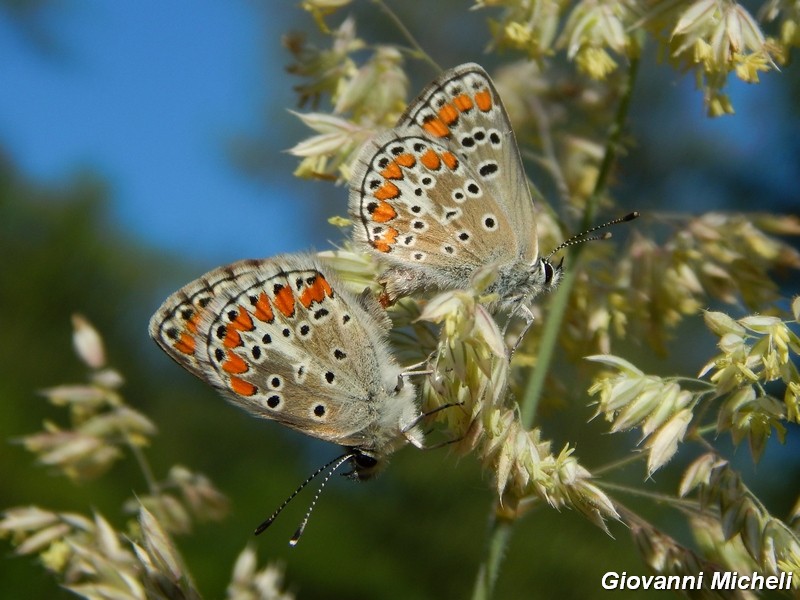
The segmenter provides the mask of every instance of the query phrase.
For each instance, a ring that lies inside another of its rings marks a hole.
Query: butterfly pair
[[[387,339],[390,322],[373,296],[352,294],[312,256],[303,254],[243,261],[211,271],[170,296],[150,320],[150,334],[169,356],[196,376],[217,388],[227,400],[255,415],[272,419],[306,434],[347,447],[348,452],[340,463],[349,462],[356,478],[368,479],[391,452],[408,442],[422,447],[421,416],[413,384],[404,380],[403,371],[389,353]],[[378,281],[384,286],[383,303],[424,290],[467,289],[476,270],[495,264],[497,277],[486,292],[497,292],[500,307],[526,307],[536,295],[557,285],[561,270],[539,256],[532,200],[508,117],[489,75],[477,64],[465,64],[443,73],[409,106],[396,128],[372,140],[362,149],[351,184],[350,210],[355,222],[354,240],[362,248],[371,251],[387,268]]]

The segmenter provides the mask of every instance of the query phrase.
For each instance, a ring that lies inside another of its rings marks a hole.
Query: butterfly
[[[349,209],[354,221],[353,235],[356,245],[367,249],[387,268],[378,278],[384,289],[380,302],[386,306],[400,297],[426,290],[468,289],[476,271],[494,265],[497,277],[485,292],[499,295],[499,308],[517,308],[530,315],[527,307],[536,296],[557,286],[562,273],[561,265],[553,265],[539,254],[533,203],[510,122],[493,82],[481,66],[469,62],[442,73],[410,104],[395,127],[366,143],[356,161],[350,186]]]
[[[423,444],[415,388],[390,354],[386,337],[391,324],[376,300],[368,294],[353,295],[310,254],[282,255],[266,260],[246,260],[212,270],[171,295],[151,318],[148,333],[168,355],[186,370],[217,389],[228,401],[254,415],[270,419],[308,435],[346,447],[347,451],[337,466],[350,461],[353,478],[368,479],[380,469],[387,456],[409,441],[420,448]]]

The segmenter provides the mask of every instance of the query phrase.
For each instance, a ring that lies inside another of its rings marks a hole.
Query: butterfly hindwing
[[[356,234],[392,262],[418,263],[428,267],[443,268],[457,261],[467,269],[478,267],[499,244],[496,235],[500,229],[510,227],[506,217],[485,185],[486,178],[474,173],[468,162],[445,146],[424,137],[417,128],[398,128],[375,139],[370,151],[371,161],[360,173],[357,213],[361,222]]]

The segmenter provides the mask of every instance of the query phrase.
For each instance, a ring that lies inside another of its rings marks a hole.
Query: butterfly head
[[[349,473],[345,473],[345,475],[355,480],[364,481],[371,479],[381,471],[386,462],[377,452],[356,448],[349,448],[348,450],[352,455],[350,462],[352,469]]]
[[[556,266],[551,261],[551,257],[560,250],[589,241],[604,240],[612,237],[610,231],[597,235],[590,235],[600,230],[621,223],[633,220],[639,217],[639,213],[635,211],[617,219],[612,220],[584,231],[573,236],[560,244],[547,255],[536,260],[533,264],[534,277],[541,291],[550,291],[557,286],[562,276],[564,259],[562,258]]]
[[[351,455],[350,460],[351,471],[344,475],[356,480],[363,481],[371,479],[381,472],[388,462],[388,456],[409,442],[417,448],[425,448],[424,435],[419,423],[426,414],[421,414],[415,409],[413,413],[408,410],[401,414],[399,419],[395,418],[390,425],[381,426],[379,433],[370,439],[370,446],[348,447],[347,451]],[[413,393],[414,388],[408,385],[405,389]],[[402,403],[396,402],[394,406],[398,406]],[[414,406],[409,403],[407,406]]]
[[[513,309],[521,304],[527,307],[540,295],[554,290],[558,285],[562,277],[563,267],[563,257],[556,265],[547,257],[537,257],[532,263],[519,263],[506,272],[501,269],[498,279],[498,283],[495,289],[501,297],[501,307],[508,309]]]
[[[564,257],[562,257],[558,264],[553,264],[548,258],[541,258],[536,265],[541,274],[542,279],[541,286],[544,292],[550,291],[556,288],[562,277]]]

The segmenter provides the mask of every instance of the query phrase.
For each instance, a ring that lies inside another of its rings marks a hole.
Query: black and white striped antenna
[[[557,252],[562,249],[585,242],[591,241],[608,239],[612,236],[610,232],[606,232],[602,235],[594,236],[589,235],[595,232],[609,227],[615,225],[633,220],[640,216],[639,211],[634,211],[624,216],[593,227],[585,231],[572,236],[563,242],[554,249],[543,259],[545,262],[549,261],[550,257]]]
[[[290,540],[289,545],[293,547],[296,546],[305,529],[311,514],[325,486],[333,474],[345,463],[352,458],[356,457],[358,453],[352,452],[348,452],[332,460],[318,469],[303,482],[274,512],[271,516],[259,525],[255,530],[254,534],[259,535],[265,531],[274,521],[283,510],[305,487],[322,473],[328,470],[312,501],[301,523]]]

